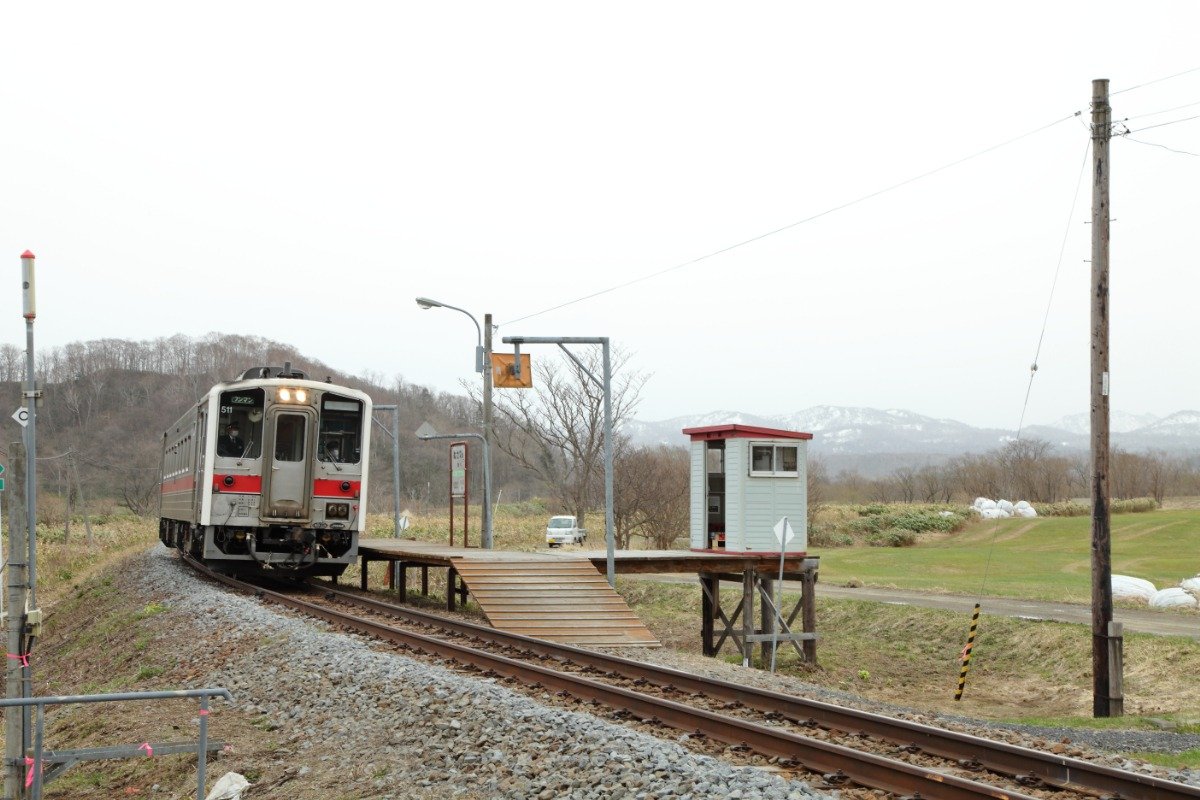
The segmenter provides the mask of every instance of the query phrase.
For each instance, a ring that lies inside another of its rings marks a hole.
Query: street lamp
[[[482,403],[483,407],[483,429],[484,483],[483,538],[482,545],[484,549],[493,549],[493,516],[491,502],[490,442],[492,425],[492,376],[490,367],[492,332],[491,314],[485,314],[483,331],[475,317],[464,309],[425,297],[416,297],[416,302],[424,311],[433,308],[446,308],[460,312],[470,318],[477,330],[476,362],[476,371],[482,375],[483,383]]]
[[[418,297],[415,302],[424,310],[435,308],[446,308],[458,311],[471,319],[475,326],[477,331],[476,363],[475,372],[485,373],[485,359],[482,332],[479,323],[473,315],[463,309],[425,297]]]

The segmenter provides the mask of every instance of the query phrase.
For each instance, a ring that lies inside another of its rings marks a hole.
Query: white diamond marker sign
[[[786,546],[795,537],[794,532],[786,515],[774,526],[774,533],[781,546]]]
[[[14,420],[19,423],[22,427],[26,427],[28,425],[29,415],[29,410],[25,407],[20,407],[11,415]]]

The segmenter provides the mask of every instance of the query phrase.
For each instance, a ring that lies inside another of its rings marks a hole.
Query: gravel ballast
[[[475,678],[377,649],[364,637],[334,632],[322,623],[291,616],[201,580],[180,563],[173,553],[160,545],[146,554],[138,584],[148,602],[165,603],[176,620],[184,619],[193,633],[183,641],[192,651],[176,653],[181,662],[220,664],[205,676],[206,685],[229,688],[236,709],[259,715],[287,738],[289,749],[279,752],[296,787],[316,773],[338,772],[347,788],[375,790],[377,798],[411,797],[415,786],[429,797],[534,798],[763,798],[767,800],[796,800],[830,796],[762,769],[738,766],[691,752],[674,741],[656,738],[590,715],[541,704],[490,679]]]

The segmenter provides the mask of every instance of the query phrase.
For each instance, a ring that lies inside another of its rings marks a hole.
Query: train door
[[[315,415],[311,409],[299,407],[276,407],[269,413],[266,426],[269,438],[264,467],[264,502],[261,514],[264,519],[307,519],[309,514],[312,450],[313,445],[311,436]]]
[[[201,506],[204,493],[209,488],[204,484],[207,423],[207,412],[202,410],[197,413],[197,423],[194,435],[196,444],[191,466],[194,481],[193,490],[191,521],[199,523],[202,512]]]

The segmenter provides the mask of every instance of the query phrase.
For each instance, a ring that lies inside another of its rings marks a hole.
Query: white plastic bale
[[[1022,500],[1014,504],[1014,509],[1024,509],[1031,508],[1031,505],[1028,501]]]
[[[1153,607],[1187,607],[1194,608],[1198,605],[1197,600],[1194,596],[1182,588],[1178,587],[1172,587],[1160,590],[1151,597],[1149,603]]]
[[[973,507],[978,510],[983,508],[984,504],[992,502],[989,498],[981,497],[977,497],[973,503]]]
[[[984,499],[984,503],[980,506],[981,510],[989,510],[997,508],[997,504],[995,501],[988,499]]]
[[[1023,508],[1018,506],[1014,508],[1013,515],[1024,518],[1034,518],[1038,516],[1036,510],[1031,507],[1027,506]]]
[[[230,772],[222,776],[215,784],[204,800],[241,800],[243,791],[252,784],[240,773]]]
[[[1200,596],[1200,574],[1194,577],[1185,579],[1181,582],[1180,587],[1196,596]]]
[[[1013,504],[1007,500],[1001,499],[996,502],[997,507],[1004,511],[1009,512],[1010,516],[1014,508]]]
[[[1111,580],[1112,591],[1114,599],[1137,600],[1148,603],[1157,591],[1155,585],[1147,580],[1129,576],[1114,574]]]

